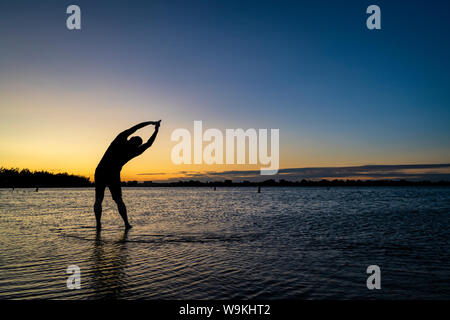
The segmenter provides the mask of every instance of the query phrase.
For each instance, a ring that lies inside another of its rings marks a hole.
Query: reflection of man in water
[[[100,230],[98,228],[92,252],[92,256],[90,260],[93,264],[91,268],[92,272],[92,287],[94,290],[95,299],[116,299],[125,298],[129,292],[128,292],[127,269],[129,253],[127,249],[127,242],[126,244],[129,229],[125,229],[123,235],[117,240],[105,242],[102,239]]]
[[[106,151],[96,169],[95,174],[95,199],[94,210],[98,229],[101,229],[101,223],[102,203],[106,186],[108,186],[113,199],[116,203],[120,214],[125,224],[126,229],[132,228],[127,219],[127,212],[126,207],[122,199],[120,175],[121,169],[128,161],[141,154],[152,145],[158,132],[161,120],[156,122],[150,121],[138,124],[122,132],[115,138]],[[155,125],[155,130],[153,134],[146,143],[142,144],[142,140],[139,136],[134,136],[129,139],[127,138],[137,130],[150,124]]]

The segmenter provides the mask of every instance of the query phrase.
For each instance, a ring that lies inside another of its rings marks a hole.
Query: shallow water
[[[30,189],[0,189],[0,298],[91,299],[105,298],[150,299],[443,299],[450,299],[450,188],[354,188],[339,188],[263,188],[259,195],[254,188],[218,188],[216,192],[207,188],[125,188],[123,192],[133,228],[126,234],[116,208],[109,195],[105,196],[102,233],[96,234],[92,209],[94,189],[40,189],[38,193]],[[381,267],[381,290],[368,290],[366,286],[366,267],[374,264]],[[66,268],[74,264],[81,268],[81,290],[68,290]]]

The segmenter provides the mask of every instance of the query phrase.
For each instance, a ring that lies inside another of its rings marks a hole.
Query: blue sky
[[[130,124],[150,112],[177,126],[191,127],[194,120],[203,120],[208,127],[227,128],[280,128],[281,144],[281,166],[286,168],[303,166],[421,163],[446,163],[450,161],[449,61],[450,3],[445,1],[266,1],[41,1],[37,4],[20,1],[0,3],[0,89],[5,93],[32,96],[35,91],[61,95],[60,100],[76,98],[81,95],[103,96],[102,105],[118,101],[125,104],[119,112],[112,108],[106,120],[122,125],[116,118],[126,117]],[[71,4],[80,5],[82,13],[82,31],[68,31],[65,27],[65,8]],[[381,7],[382,29],[373,31],[366,29],[366,7],[375,3]],[[3,113],[13,108],[17,100],[10,98],[0,106]],[[18,119],[14,124],[8,123],[8,130],[22,130],[24,124]],[[85,111],[86,117],[96,107],[90,106]],[[150,109],[148,99],[154,103]],[[9,152],[5,145],[2,152]]]

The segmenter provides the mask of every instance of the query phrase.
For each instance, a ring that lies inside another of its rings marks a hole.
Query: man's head
[[[130,138],[128,142],[132,145],[136,147],[139,147],[141,145],[143,141],[141,137],[137,136],[134,136]]]

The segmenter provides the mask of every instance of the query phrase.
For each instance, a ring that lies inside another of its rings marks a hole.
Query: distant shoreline
[[[134,181],[128,182],[122,182],[122,187],[127,188],[156,188],[161,187],[174,188],[178,187],[191,188],[227,188],[234,187],[247,188],[270,187],[321,187],[325,188],[336,187],[450,187],[450,181],[439,181],[435,182],[429,181],[384,180],[321,180],[319,181],[305,180],[295,182],[291,181],[276,181],[268,180],[261,182],[230,182],[226,181],[214,182],[186,181],[170,182],[144,182],[138,183]],[[32,185],[16,185],[13,189],[23,189],[48,188],[92,188],[96,185],[93,182],[88,185],[52,185],[48,184]],[[1,189],[12,189],[12,186],[0,185]]]
[[[207,187],[211,188],[218,187],[394,187],[417,186],[450,186],[450,181],[446,180],[436,181],[420,180],[422,181],[400,180],[358,180],[340,179],[328,180],[324,179],[318,180],[310,180],[292,181],[281,179],[278,181],[272,179],[258,182],[249,181],[233,182],[232,180],[212,181],[205,182],[193,180],[182,180],[174,182],[161,182],[143,181],[145,182],[132,181],[122,182],[122,187]],[[0,168],[0,188],[64,188],[93,187],[95,184],[86,177],[63,173],[54,174],[46,171],[36,171],[32,172],[26,169],[10,169]]]
[[[434,182],[430,181],[418,181],[396,180],[314,180],[289,181],[285,180],[276,181],[271,179],[260,182],[252,182],[248,181],[238,182],[234,182],[230,180],[205,182],[189,180],[191,181],[165,182],[141,182],[131,181],[122,183],[122,186],[127,187],[211,187],[209,188],[218,187],[338,187],[356,187],[367,186],[367,187],[382,186],[450,186],[450,181],[438,181]]]

